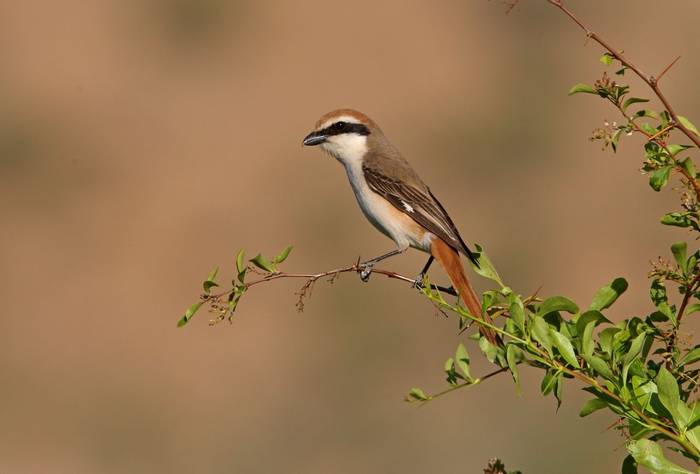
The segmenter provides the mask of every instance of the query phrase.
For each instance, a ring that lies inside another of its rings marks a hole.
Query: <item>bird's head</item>
[[[303,146],[314,146],[319,145],[327,152],[343,163],[349,163],[362,160],[368,150],[368,141],[372,134],[382,134],[375,123],[367,116],[359,112],[349,109],[338,109],[323,115],[318,121],[314,130],[303,139]]]

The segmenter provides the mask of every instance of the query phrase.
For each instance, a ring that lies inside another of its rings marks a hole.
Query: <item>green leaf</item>
[[[689,157],[687,157],[679,162],[680,166],[684,169],[685,169],[689,176],[693,178],[697,178],[697,171],[694,164],[693,160]]]
[[[583,406],[580,411],[579,416],[581,417],[585,417],[594,412],[607,407],[607,403],[600,399],[596,398],[587,401]]]
[[[673,165],[667,165],[655,170],[650,173],[649,183],[652,188],[653,189],[658,192],[667,184],[670,175],[670,171],[673,169]]]
[[[608,365],[604,360],[599,357],[594,355],[590,356],[583,356],[584,359],[588,364],[594,371],[596,373],[606,379],[615,382],[616,378]]]
[[[601,349],[608,354],[612,354],[613,350],[613,341],[614,335],[620,331],[620,329],[616,327],[609,327],[600,332],[598,339]]]
[[[217,266],[211,271],[207,277],[207,281],[214,281],[218,273],[219,269],[219,267]]]
[[[408,396],[415,400],[426,401],[429,397],[419,388],[412,388],[409,392]]]
[[[683,213],[674,212],[664,215],[661,220],[661,223],[665,225],[681,227],[695,227],[693,220],[690,218],[689,213]]]
[[[627,450],[634,458],[638,464],[648,469],[653,474],[692,474],[691,472],[669,461],[664,457],[662,447],[654,441],[647,439],[630,442],[627,446]]]
[[[595,344],[592,337],[593,331],[595,327],[595,322],[591,321],[586,325],[582,335],[582,343],[581,341],[582,349],[582,354],[585,356],[590,356],[594,354]]]
[[[594,322],[596,326],[604,322],[610,324],[612,323],[598,310],[590,310],[583,313],[577,318],[575,319],[576,329],[577,334],[581,334],[588,323]]]
[[[658,279],[654,279],[651,284],[650,291],[650,298],[660,312],[671,320],[675,326],[676,318],[675,313],[669,304],[666,289],[664,282]]]
[[[190,306],[186,311],[184,315],[177,323],[177,327],[181,327],[188,323],[189,321],[195,314],[203,304],[203,300]]]
[[[557,371],[556,372],[550,369],[546,373],[541,383],[540,390],[543,395],[548,395],[555,387],[558,375],[561,373]]]
[[[646,338],[646,333],[639,333],[632,342],[629,351],[625,355],[623,361],[623,367],[622,378],[624,384],[627,378],[627,374],[629,369],[631,365],[641,352],[645,342]]]
[[[700,401],[697,400],[692,403],[690,407],[689,407],[691,411],[691,415],[689,419],[689,428],[696,428],[700,427]]]
[[[629,351],[625,355],[623,362],[627,365],[631,363],[640,353],[643,347],[646,337],[646,333],[639,333],[632,342]]]
[[[240,273],[244,271],[246,267],[244,263],[244,256],[245,252],[242,248],[238,253],[236,259],[236,264],[237,272]]]
[[[681,402],[683,404],[678,406],[681,409],[685,428],[685,435],[695,448],[700,450],[700,426],[696,425],[698,419],[698,415],[700,415],[700,410],[698,410],[698,402],[694,401],[690,407]]]
[[[506,349],[506,357],[507,363],[512,375],[513,379],[515,383],[518,388],[520,387],[519,379],[519,375],[517,365],[521,361],[523,357],[522,352],[518,347],[513,344],[509,344]]]
[[[675,422],[679,425],[680,428],[686,428],[679,423],[681,416],[678,407],[681,402],[678,384],[674,377],[666,368],[662,366],[657,376],[655,381],[658,388],[658,397],[662,404],[673,417]]]
[[[541,304],[538,310],[538,314],[543,316],[552,312],[557,311],[565,311],[574,314],[580,311],[578,307],[574,302],[567,298],[562,296],[555,296],[547,299]]]
[[[525,332],[525,316],[523,304],[519,297],[509,306],[509,313],[511,318],[514,322],[523,335]]]
[[[234,314],[238,304],[242,296],[248,288],[243,285],[240,285],[235,288],[233,292],[229,294],[228,303],[229,320],[231,320]]]
[[[657,119],[659,118],[658,114],[655,111],[646,109],[643,109],[638,111],[634,114],[634,118],[640,118],[647,117]]]
[[[688,365],[700,360],[700,346],[697,346],[684,355],[681,359],[677,365],[682,366]]]
[[[557,401],[557,412],[560,407],[562,403],[563,384],[563,374],[560,372],[555,378],[554,395]]]
[[[472,262],[472,267],[475,271],[475,272],[484,277],[492,280],[496,282],[503,288],[505,286],[499,275],[496,270],[491,261],[485,252],[479,244],[475,244],[476,250],[479,254],[478,258],[479,266],[477,267]]]
[[[444,364],[444,371],[447,375],[447,382],[453,385],[457,384],[458,375],[455,371],[454,366],[454,358],[448,358]]]
[[[237,255],[236,260],[237,278],[240,284],[244,284],[246,275],[248,270],[248,266],[244,263],[244,250],[240,250]],[[236,285],[235,278],[232,282],[232,285]]]
[[[259,252],[259,254],[249,261],[259,268],[268,272],[272,273],[276,271],[273,265],[263,256]]]
[[[490,342],[484,337],[480,337],[479,342],[479,346],[482,351],[489,361],[490,362],[494,362],[498,355],[498,347]]]
[[[604,286],[597,291],[589,308],[591,310],[600,311],[609,307],[628,289],[628,283],[624,278],[618,277],[609,284]]]
[[[220,286],[216,282],[209,280],[203,282],[203,289],[205,293],[210,293],[211,288],[213,287],[217,287]]]
[[[453,371],[454,367],[454,360],[453,358],[449,358],[445,361],[443,369],[444,371],[449,373],[449,372]]]
[[[632,105],[636,103],[642,103],[649,102],[649,100],[647,99],[635,97],[631,97],[624,101],[624,102],[622,106],[623,111],[626,111],[627,108]]]
[[[600,62],[606,65],[611,65],[613,62],[614,57],[609,53],[604,53],[600,58]]]
[[[670,113],[669,115],[668,111],[664,110],[659,114],[663,127],[665,127],[669,125],[671,120]]]
[[[457,366],[464,375],[467,381],[472,379],[470,372],[470,360],[469,355],[464,345],[460,343],[457,348],[455,356],[455,361]]]
[[[550,327],[544,319],[540,316],[533,316],[532,323],[532,334],[535,340],[540,343],[540,345],[544,347],[551,356],[552,354],[552,340],[550,334]]]
[[[623,129],[619,129],[614,132],[610,141],[610,143],[614,152],[616,152],[618,147],[619,140],[622,135]]]
[[[698,128],[685,117],[681,116],[678,116],[678,119],[681,124],[686,128],[697,135],[700,135],[700,131],[698,131]]]
[[[683,151],[689,149],[694,147],[692,145],[674,144],[669,144],[667,147],[671,155],[674,156]]]
[[[653,303],[658,307],[660,303],[667,303],[668,299],[667,295],[667,291],[664,282],[658,279],[654,279],[650,287],[650,297]]]
[[[653,135],[655,134],[657,130],[652,126],[648,123],[644,122],[646,123],[641,123],[639,126],[645,133],[649,135]]]
[[[569,90],[568,95],[573,95],[578,93],[582,93],[597,94],[597,93],[596,89],[589,85],[583,83],[579,83],[575,85]]]
[[[203,283],[203,289],[205,293],[209,293],[211,288],[219,286],[215,281],[214,281],[218,273],[219,269],[218,265],[207,277],[207,278]]]
[[[700,304],[696,303],[691,305],[686,308],[685,315],[689,315],[696,312],[700,311]]]
[[[551,328],[551,333],[554,344],[566,362],[572,366],[578,368],[580,368],[574,349],[570,341],[564,335],[557,331]]]
[[[678,265],[683,271],[683,272],[687,272],[686,266],[687,260],[687,246],[686,242],[678,242],[671,245],[671,250],[675,260]]]
[[[290,245],[283,249],[281,253],[272,259],[272,263],[274,264],[278,264],[283,262],[286,260],[290,253],[293,248],[294,247]]]

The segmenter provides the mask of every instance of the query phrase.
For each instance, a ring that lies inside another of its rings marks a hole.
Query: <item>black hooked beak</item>
[[[320,144],[326,141],[327,137],[328,136],[320,131],[314,131],[309,134],[305,137],[303,141],[303,145],[308,146],[315,146]]]

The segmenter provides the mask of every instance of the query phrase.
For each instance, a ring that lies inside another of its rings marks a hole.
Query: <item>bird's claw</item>
[[[372,263],[365,263],[360,265],[360,272],[359,272],[361,280],[366,283],[368,282],[372,272],[374,264]]]
[[[424,276],[426,276],[422,273],[420,273],[415,279],[412,285],[412,286],[420,291],[424,290]]]

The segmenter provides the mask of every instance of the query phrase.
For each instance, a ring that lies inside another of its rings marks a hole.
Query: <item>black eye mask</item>
[[[370,133],[369,129],[363,124],[346,122],[341,121],[332,124],[319,132],[321,134],[328,136],[344,134],[349,133],[354,133],[365,136],[369,135]]]

